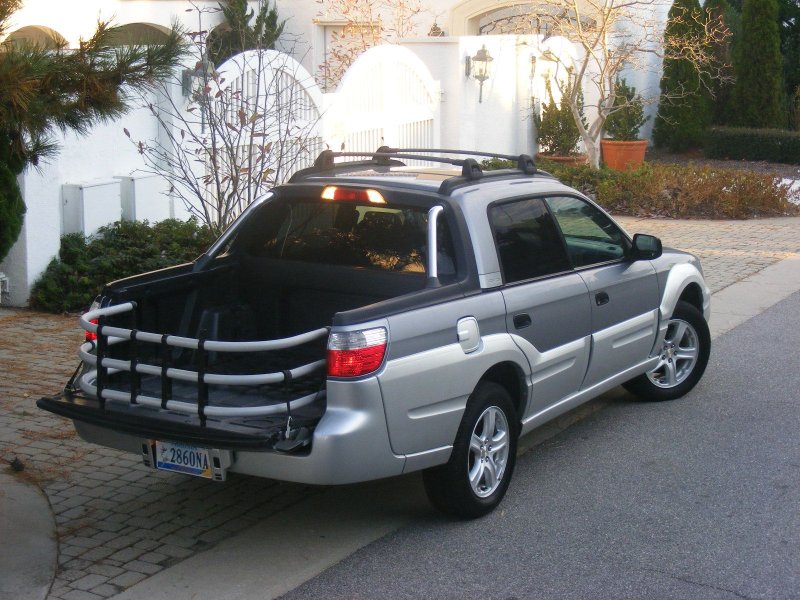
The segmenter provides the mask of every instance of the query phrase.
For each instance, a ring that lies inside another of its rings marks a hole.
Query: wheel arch
[[[694,264],[688,262],[672,266],[663,288],[660,308],[660,317],[662,321],[669,319],[672,315],[679,300],[686,300],[696,307],[708,319],[710,308],[710,292],[707,287],[700,271]]]
[[[702,313],[704,309],[703,302],[703,294],[702,290],[697,282],[690,282],[682,291],[679,297],[679,301],[684,301],[692,305]]]
[[[525,384],[525,375],[523,369],[516,363],[512,361],[504,361],[494,365],[483,374],[478,383],[486,381],[495,383],[503,387],[509,394],[516,412],[517,421],[520,422],[527,403],[527,387]]]

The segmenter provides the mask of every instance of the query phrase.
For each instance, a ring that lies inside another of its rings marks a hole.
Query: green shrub
[[[481,161],[480,165],[483,170],[494,170],[511,169],[516,167],[516,165],[513,161],[504,159],[496,158],[489,158]]]
[[[4,259],[19,236],[22,226],[26,208],[18,186],[16,174],[0,161],[0,262]]]
[[[800,208],[790,202],[790,188],[776,175],[741,170],[714,168],[698,164],[674,165],[646,163],[635,171],[619,172],[608,169],[593,170],[587,166],[568,166],[539,158],[537,166],[553,175],[566,184],[597,200],[600,205],[613,214],[647,217],[739,219],[793,215],[800,215]],[[484,161],[483,168],[511,168],[511,162]]]
[[[771,128],[785,127],[787,123],[784,100],[786,94],[783,79],[783,58],[781,52],[779,5],[778,0],[742,0],[741,27],[733,58],[735,81],[733,92],[733,116],[735,124],[748,127]]]
[[[51,261],[46,270],[34,286],[30,298],[30,304],[34,308],[51,312],[76,311],[86,309],[106,283],[118,279],[191,261],[204,252],[213,241],[213,236],[207,228],[199,226],[194,221],[186,222],[170,219],[153,225],[143,222],[121,221],[101,229],[95,239],[86,239],[80,233],[62,236],[59,256]]]
[[[705,143],[705,155],[712,158],[725,158],[768,161],[792,164],[800,164],[800,132],[776,129],[759,129],[724,127],[714,127],[707,132]]]
[[[577,155],[577,146],[580,139],[580,133],[571,109],[568,98],[572,94],[573,84],[568,82],[558,105],[554,99],[549,78],[546,82],[546,90],[549,100],[542,108],[542,117],[534,119],[537,133],[537,141],[540,146],[540,152],[545,152],[560,156]],[[585,120],[583,116],[583,96],[581,91],[578,91],[578,107],[581,118]]]
[[[666,147],[673,151],[680,151],[701,146],[704,132],[711,123],[713,114],[713,102],[706,88],[707,82],[702,81],[697,68],[689,57],[667,56],[663,62],[663,72],[660,84],[661,96],[653,130],[653,141],[657,147]],[[667,24],[664,35],[664,47],[673,47],[677,41],[685,39],[699,39],[702,35],[704,17],[698,0],[675,0],[669,12]]]
[[[537,160],[537,167],[551,174],[565,184],[579,190],[583,193],[592,197],[596,196],[598,186],[603,180],[613,176],[613,172],[605,167],[601,167],[601,169],[594,169],[587,164],[571,166],[541,158]]]
[[[760,217],[781,216],[800,213],[798,207],[789,202],[790,188],[776,175],[741,170],[712,168],[708,166],[691,164],[686,166],[677,165],[645,164],[636,171],[615,173],[598,185],[597,201],[612,213],[636,216],[656,216],[680,218],[742,219]]]
[[[604,167],[599,170],[593,169],[587,164],[571,166],[549,160],[541,156],[536,159],[537,168],[552,175],[565,184],[579,190],[586,195],[595,196],[599,182],[612,172]],[[482,169],[487,170],[512,169],[517,167],[513,161],[491,158],[481,162]]]
[[[649,117],[645,117],[643,100],[633,86],[628,86],[625,79],[616,79],[613,107],[614,111],[605,119],[604,130],[612,140],[621,141],[634,141],[638,139],[640,128],[645,124]]]

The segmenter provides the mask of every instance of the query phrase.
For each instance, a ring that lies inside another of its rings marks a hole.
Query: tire
[[[470,519],[480,517],[492,511],[500,502],[506,493],[515,465],[519,427],[517,416],[510,397],[505,388],[493,382],[480,382],[469,398],[454,443],[450,459],[446,464],[423,471],[423,480],[429,500],[439,511],[453,516]],[[492,443],[487,445],[487,426],[492,432]]]
[[[673,315],[668,322],[668,327],[663,346],[660,350],[660,362],[656,368],[626,383],[624,387],[644,401],[665,401],[680,398],[689,392],[700,381],[708,362],[711,343],[708,325],[700,311],[694,305],[679,300]]]

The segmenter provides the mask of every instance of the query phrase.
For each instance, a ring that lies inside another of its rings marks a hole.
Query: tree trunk
[[[601,156],[600,141],[589,136],[582,136],[588,159],[588,164],[592,169],[597,170],[600,168],[600,160]]]

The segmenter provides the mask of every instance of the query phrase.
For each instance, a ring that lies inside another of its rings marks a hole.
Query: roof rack
[[[326,149],[317,158],[313,166],[296,172],[290,179],[288,183],[295,183],[311,176],[360,170],[366,168],[381,170],[407,165],[398,159],[427,161],[461,166],[461,175],[444,180],[438,192],[448,194],[454,189],[470,182],[480,179],[487,175],[508,177],[510,173],[515,176],[524,175],[549,174],[543,171],[538,170],[532,157],[526,154],[512,155],[486,152],[449,149],[406,148],[400,149],[383,146],[373,153],[365,152],[336,152]],[[450,154],[501,159],[515,162],[516,166],[511,170],[502,170],[485,173],[478,162],[472,158],[454,158],[428,155],[427,153]],[[368,160],[341,162],[336,164],[335,159],[340,157],[369,157]]]

